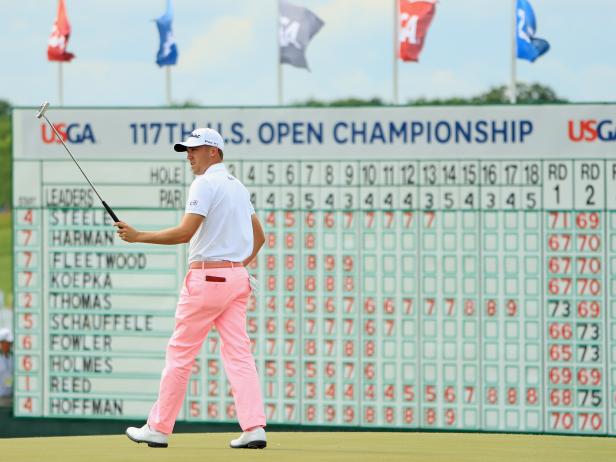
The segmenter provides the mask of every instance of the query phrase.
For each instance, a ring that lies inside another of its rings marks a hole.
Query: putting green
[[[2,461],[23,462],[27,461],[104,462],[124,461],[225,462],[245,460],[275,462],[319,462],[323,461],[342,462],[376,461],[395,462],[475,462],[479,461],[502,462],[529,462],[555,460],[559,462],[600,461],[616,461],[616,439],[605,438],[516,435],[425,433],[288,433],[268,432],[268,448],[263,450],[232,450],[227,447],[228,441],[238,435],[221,433],[201,434],[178,434],[171,436],[169,449],[148,448],[145,444],[135,444],[122,435],[106,436],[0,439],[0,452]]]

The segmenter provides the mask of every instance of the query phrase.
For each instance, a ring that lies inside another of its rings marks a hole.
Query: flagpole
[[[511,104],[516,104],[517,100],[517,86],[516,82],[517,78],[516,74],[517,70],[516,68],[517,64],[517,0],[512,0],[513,4],[513,23],[512,46],[511,69],[510,99]]]
[[[167,65],[166,67],[165,65],[166,71],[166,96],[167,106],[171,106],[172,104],[171,89],[171,66]]]
[[[278,89],[277,91],[278,95],[277,100],[278,98],[278,105],[281,106],[283,105],[283,73],[282,66],[280,62],[280,57],[279,55],[278,70]],[[279,54],[280,56],[280,51]]]
[[[399,102],[398,95],[398,63],[399,29],[399,21],[398,17],[399,9],[399,0],[394,0],[394,12],[393,17],[394,21],[393,30],[393,48],[394,52],[393,57],[393,101],[396,106]]]
[[[279,106],[283,106],[283,71],[281,63],[281,58],[280,35],[280,1],[276,0],[277,4],[277,10],[276,25],[275,29],[276,33],[276,45],[278,50],[277,73],[277,81],[278,85],[277,92],[277,101]]]
[[[63,106],[64,105],[63,84],[63,64],[60,60],[58,63],[58,94],[59,106]]]

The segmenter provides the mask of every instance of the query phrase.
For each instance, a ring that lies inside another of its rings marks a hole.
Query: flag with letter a
[[[279,34],[280,60],[281,64],[289,64],[296,67],[309,69],[305,55],[306,49],[310,41],[320,30],[323,26],[324,22],[310,10],[290,4],[285,0],[279,0],[279,11],[280,15]]]
[[[47,53],[49,61],[58,61],[69,62],[74,58],[74,54],[66,51],[71,31],[71,27],[67,15],[64,0],[59,0],[57,16],[48,41],[48,48]]]
[[[399,0],[399,44],[400,42],[399,56],[401,60],[406,62],[410,61],[417,62],[425,42],[427,32],[435,13],[435,6],[436,0]]]

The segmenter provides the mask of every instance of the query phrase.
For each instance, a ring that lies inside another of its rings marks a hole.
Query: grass
[[[283,462],[350,462],[373,461],[400,462],[535,462],[553,460],[560,462],[586,461],[601,462],[613,461],[616,453],[616,438],[487,434],[420,433],[287,433],[269,432],[268,437],[268,448],[263,450],[233,450],[228,448],[228,441],[238,435],[221,433],[207,434],[179,434],[171,436],[168,449],[149,448],[143,444],[135,444],[122,435],[108,436],[0,439],[0,452],[2,460],[23,462],[30,461],[92,462],[101,461],[109,462],[122,461],[140,462],[175,461],[181,462],[252,461]]]
[[[12,247],[11,212],[2,212],[0,215],[0,289],[5,293],[5,302],[6,306],[11,306],[13,281],[12,266],[12,260],[13,256]]]

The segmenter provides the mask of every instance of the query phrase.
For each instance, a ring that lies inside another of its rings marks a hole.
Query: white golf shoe
[[[157,447],[168,448],[168,435],[162,433],[151,429],[147,423],[143,427],[139,428],[135,427],[127,427],[126,434],[128,438],[137,443],[147,443],[149,447]]]
[[[243,432],[239,438],[235,439],[230,442],[230,447],[233,448],[262,449],[267,446],[265,430],[261,427],[258,428],[249,432]]]

